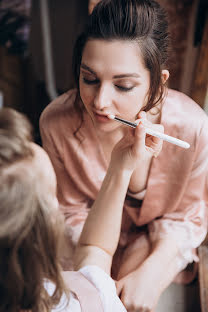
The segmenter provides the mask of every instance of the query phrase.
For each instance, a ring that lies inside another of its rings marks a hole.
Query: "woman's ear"
[[[162,81],[164,85],[167,81],[169,77],[169,75],[170,75],[168,70],[164,69],[163,71],[162,69],[162,75],[161,73],[162,77]]]

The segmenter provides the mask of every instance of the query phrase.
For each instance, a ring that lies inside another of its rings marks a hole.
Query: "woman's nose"
[[[109,87],[102,85],[101,85],[97,91],[94,101],[94,106],[96,109],[97,110],[102,111],[106,108],[108,108],[111,104],[111,99]]]

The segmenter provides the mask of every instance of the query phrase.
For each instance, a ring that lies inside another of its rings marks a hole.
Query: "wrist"
[[[150,255],[138,269],[139,270],[137,271],[142,270],[144,271],[146,276],[150,276],[151,280],[152,283],[157,285],[158,291],[162,293],[170,284],[172,282],[179,272],[177,261],[173,260],[169,262],[165,260],[166,261],[159,261],[159,257],[155,262],[155,258]],[[163,255],[163,258],[165,258],[165,255]]]
[[[127,168],[119,165],[119,164],[116,163],[111,160],[108,168],[108,173],[112,175],[120,176],[120,178],[123,178],[130,179],[132,175],[134,170],[132,169]]]
[[[150,273],[152,280],[158,280],[158,288],[163,291],[169,283],[173,280],[175,276],[179,273],[178,266],[176,259],[178,253],[178,249],[176,245],[169,237],[165,239],[161,239],[155,242],[152,247],[152,251],[142,264],[140,265],[136,271],[139,274],[140,271],[146,272],[148,274]]]
[[[163,286],[164,284],[163,279],[164,275],[164,266],[161,266],[161,264],[159,262],[155,261],[154,262],[150,255],[135,271],[136,276],[140,277],[141,275],[141,274],[145,276],[146,281],[148,281],[152,283],[157,285],[157,288],[159,292],[162,292],[164,288]],[[166,268],[165,268],[166,271],[168,269]]]
[[[111,159],[109,165],[109,170],[115,174],[117,174],[126,175],[127,177],[132,175],[134,171],[134,169],[133,168],[129,168],[124,165],[123,165],[122,161],[121,163],[112,158]]]
[[[106,176],[106,179],[111,181],[111,184],[115,183],[119,186],[123,188],[124,186],[126,189],[126,193],[128,188],[128,187],[132,173],[131,171],[117,167],[113,166],[109,166]]]

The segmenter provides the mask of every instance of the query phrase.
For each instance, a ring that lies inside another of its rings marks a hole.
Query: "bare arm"
[[[75,258],[76,267],[74,268],[78,269],[86,264],[98,264],[108,273],[110,273],[111,262],[119,240],[122,215],[124,201],[131,175],[131,171],[123,171],[115,167],[109,167],[108,171],[102,185],[101,189],[95,202],[90,211],[82,233],[80,239]]]
[[[112,259],[117,247],[120,233],[123,205],[130,179],[133,171],[137,168],[142,168],[143,164],[147,157],[154,153],[157,145],[154,141],[151,150],[145,146],[145,128],[140,124],[135,131],[130,129],[114,148],[111,157],[110,165],[101,189],[91,210],[86,221],[75,255],[75,265],[76,269],[88,264],[93,264],[99,266],[108,273],[110,273]]]

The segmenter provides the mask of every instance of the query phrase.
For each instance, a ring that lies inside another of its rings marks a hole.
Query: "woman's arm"
[[[110,274],[111,262],[119,240],[123,206],[129,182],[131,175],[131,171],[124,171],[121,169],[116,167],[110,166],[108,170],[99,193],[93,206],[90,211],[82,233],[80,239],[75,258],[75,269],[79,269],[87,264],[92,264],[97,265]]]
[[[175,242],[170,239],[163,239],[165,240],[158,241],[153,248],[151,253],[143,263],[134,271],[130,273],[123,278],[117,282],[117,292],[127,310],[132,312],[140,310],[142,311],[153,311],[155,308],[161,294],[164,290],[173,280],[176,275],[179,271],[178,264],[175,260],[178,250]]]
[[[109,273],[110,271],[112,258],[117,247],[120,233],[123,205],[130,179],[133,171],[137,168],[142,168],[143,164],[147,157],[154,153],[158,146],[153,141],[152,149],[146,148],[145,143],[145,129],[140,123],[135,131],[130,129],[124,137],[114,148],[111,156],[111,160],[109,168],[98,196],[90,212],[85,224],[77,250],[75,260],[77,269],[86,264],[94,264],[99,266]],[[159,139],[157,144],[160,144]]]
[[[152,160],[152,155],[151,153],[149,159],[146,159],[146,161],[141,168],[136,168],[133,173],[130,180],[129,187],[129,191],[132,193],[136,194],[146,189],[149,172],[150,165]],[[146,137],[145,142],[146,146],[150,148],[150,150],[155,142],[156,146],[153,153],[154,157],[158,156],[162,148],[163,141],[162,140],[158,141],[158,139],[147,134]],[[164,133],[164,129],[163,125],[159,124],[152,124],[147,118],[147,114],[143,111],[138,114],[138,118],[142,118],[143,122],[144,125],[157,131]]]

